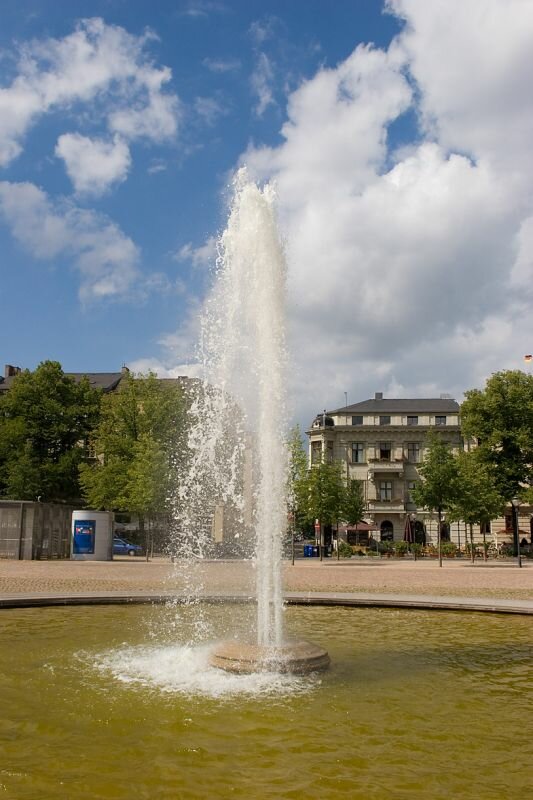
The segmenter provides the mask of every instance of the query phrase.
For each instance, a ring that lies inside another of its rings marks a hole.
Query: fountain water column
[[[251,361],[245,371],[247,380],[252,379],[252,392],[243,391],[242,363],[237,371],[240,377],[239,399],[256,431],[256,454],[258,478],[254,524],[256,536],[257,602],[257,641],[260,646],[281,646],[282,636],[281,541],[286,522],[285,509],[287,451],[284,440],[285,398],[284,374],[285,370],[284,302],[285,263],[279,240],[274,211],[274,193],[269,185],[262,192],[254,184],[245,182],[245,173],[241,172],[237,179],[235,200],[227,229],[222,238],[222,261],[232,298],[238,298],[239,306],[237,314],[232,316],[232,322],[237,328],[229,337],[237,336],[236,349],[247,354]],[[231,382],[231,376],[226,376],[226,383]]]
[[[196,460],[211,488],[211,494],[230,500],[244,520],[246,506],[238,476],[245,459],[247,431],[253,431],[256,484],[254,495],[253,525],[256,545],[257,644],[231,641],[222,643],[211,653],[211,663],[228,671],[247,672],[265,669],[294,672],[302,672],[326,668],[330,659],[325,651],[306,642],[284,642],[282,620],[281,551],[286,522],[287,449],[286,445],[285,370],[286,363],[284,298],[285,263],[275,218],[273,188],[267,185],[263,190],[247,181],[245,171],[240,171],[235,182],[235,195],[227,227],[220,240],[217,278],[204,320],[204,346],[205,382],[216,388],[215,394],[205,392],[205,410],[198,417],[201,428],[191,441],[203,451],[209,441],[208,459]],[[236,446],[230,446],[227,435],[242,423]],[[202,483],[197,472],[192,483],[195,488]]]

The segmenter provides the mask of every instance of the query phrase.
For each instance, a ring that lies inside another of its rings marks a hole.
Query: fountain
[[[213,517],[221,510],[228,536],[235,542],[242,536],[253,539],[255,552],[257,619],[256,642],[225,641],[213,651],[210,664],[237,673],[267,670],[301,673],[327,668],[330,660],[325,650],[305,641],[284,641],[281,566],[282,538],[286,525],[287,450],[286,446],[284,304],[285,263],[275,218],[275,193],[269,184],[263,190],[247,179],[246,170],[242,168],[235,177],[233,202],[227,227],[219,241],[216,280],[202,320],[199,355],[203,373],[192,407],[193,424],[189,436],[189,463],[176,505],[179,524],[175,541],[176,556],[189,562],[206,557],[213,545]],[[188,594],[191,603],[200,596],[203,587],[198,585],[197,574],[192,568]]]

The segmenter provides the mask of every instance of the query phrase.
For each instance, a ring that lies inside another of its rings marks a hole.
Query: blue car
[[[114,536],[113,543],[113,555],[126,555],[133,556],[142,554],[142,547],[136,544],[130,543],[123,539]]]

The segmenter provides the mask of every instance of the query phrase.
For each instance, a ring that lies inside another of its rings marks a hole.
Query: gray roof
[[[76,383],[80,382],[83,377],[87,377],[92,388],[101,389],[105,392],[113,391],[118,385],[124,373],[120,372],[112,373],[64,373],[69,377],[73,378]],[[0,379],[0,392],[8,391],[17,375]]]
[[[427,412],[432,413],[458,413],[460,409],[459,404],[453,399],[430,398],[426,399],[419,398],[409,399],[405,398],[395,399],[371,399],[347,406],[326,412],[329,414],[339,414],[348,415],[369,412],[369,413],[388,414],[406,413],[413,414],[423,413]]]
[[[1,376],[0,377],[0,392],[6,391],[9,389],[14,378],[14,376],[5,378]]]
[[[123,372],[105,373],[91,373],[87,372],[83,373],[70,373],[64,373],[69,377],[73,378],[76,383],[80,382],[84,377],[88,378],[91,388],[97,389],[101,389],[105,392],[109,392],[116,388],[124,374]]]

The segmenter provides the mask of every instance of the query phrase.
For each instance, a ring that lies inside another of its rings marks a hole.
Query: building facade
[[[356,479],[362,483],[368,518],[377,528],[375,535],[381,541],[404,539],[406,524],[413,524],[418,542],[429,543],[437,540],[437,522],[432,515],[418,508],[412,499],[412,489],[419,478],[418,465],[423,461],[430,433],[436,432],[455,452],[463,447],[458,402],[448,397],[421,399],[388,399],[376,392],[375,398],[317,415],[308,431],[310,464],[317,463],[322,460],[342,462],[345,466],[347,479]],[[449,526],[445,523],[440,533],[444,539],[449,537]]]

